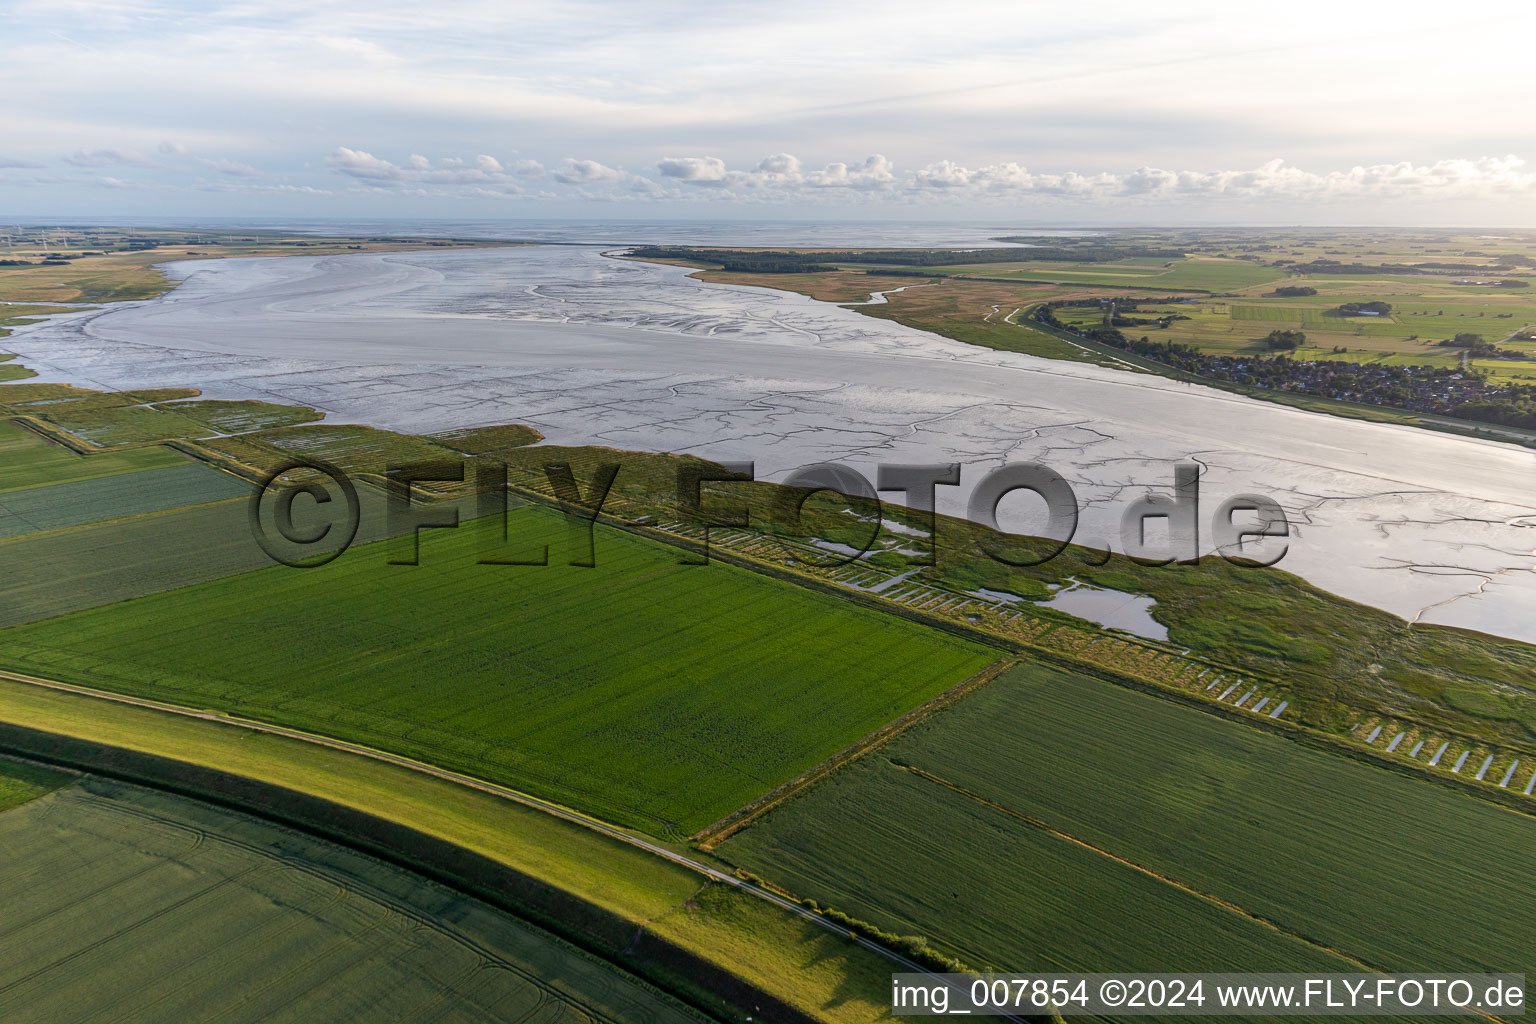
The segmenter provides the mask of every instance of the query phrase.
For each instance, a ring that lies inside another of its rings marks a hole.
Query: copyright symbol
[[[1100,1000],[1104,1006],[1119,1006],[1126,1000],[1126,987],[1123,982],[1112,979],[1103,983],[1100,992]]]
[[[258,544],[273,561],[290,567],[309,568],[327,564],[347,549],[355,538],[362,518],[356,488],[346,474],[330,464],[315,460],[296,460],[264,476],[248,506],[251,529]],[[300,505],[296,516],[295,503],[302,494],[309,499]]]

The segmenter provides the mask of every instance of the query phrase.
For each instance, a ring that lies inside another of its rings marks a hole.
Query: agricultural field
[[[199,463],[187,462],[181,465],[0,493],[0,541],[27,534],[109,521],[250,495],[252,487],[243,480]]]
[[[1324,962],[1348,971],[1345,958],[1381,970],[1525,970],[1531,953],[1515,936],[1536,934],[1536,908],[1526,896],[1536,865],[1536,819],[1148,696],[1043,665],[1022,665],[916,725],[885,747],[776,810],[719,846],[717,854],[809,897],[891,930],[921,932],[967,961],[1010,969],[1200,970]]]
[[[247,500],[228,500],[15,538],[0,543],[0,627],[35,621],[273,566],[273,561],[252,535]],[[407,526],[390,526],[382,491],[364,484],[358,488],[360,515],[357,544],[364,544],[391,536]],[[383,571],[393,549],[387,546],[350,552]],[[466,521],[477,513],[471,500],[441,506],[444,515],[454,510]]]
[[[0,812],[4,811],[45,795],[73,781],[71,776],[29,764],[0,758]]]
[[[688,835],[995,661],[996,651],[725,565],[681,566],[677,550],[604,527],[596,527],[596,569],[565,566],[567,523],[554,511],[528,505],[508,514],[508,543],[493,550],[501,522],[483,519],[455,530],[424,531],[418,566],[380,565],[391,545],[358,549],[318,570],[268,569],[6,630],[0,637],[6,668],[275,721],[392,750],[529,790],[657,834]],[[550,566],[475,564],[489,555],[527,560],[547,545]]]
[[[122,783],[91,779],[0,815],[0,884],[8,895],[0,942],[9,952],[0,968],[0,1017],[31,1020],[118,1016],[140,1021],[180,1021],[204,1016],[217,1005],[224,1020],[294,1021],[430,1017],[438,1021],[689,1022],[705,1018],[618,971],[486,905],[364,856],[245,816]]]
[[[698,992],[685,963],[666,956],[635,955],[634,937],[642,932],[658,937],[819,1019],[840,1024],[863,1024],[880,1014],[889,984],[890,962],[844,937],[762,901],[729,891],[687,868],[539,810],[401,766],[281,736],[0,680],[0,723],[17,723],[100,750],[105,747],[150,753],[312,795],[379,820],[403,825],[435,841],[451,843],[529,876],[548,889],[500,893],[510,909],[524,917],[567,929],[560,934],[608,958],[623,957],[626,965],[671,992]],[[572,921],[569,913],[550,922],[572,897],[593,911],[586,923]],[[294,824],[323,829],[327,824],[300,817]]]
[[[1149,290],[1159,295],[1188,290],[1224,292],[1275,282],[1285,278],[1282,271],[1240,260],[1205,257],[1193,257],[1171,261],[1134,259],[1105,263],[1046,263],[1042,262],[959,264],[932,268],[935,272],[980,277],[1015,279],[1024,282],[1090,285],[1104,287]]]
[[[1317,296],[1279,299],[1258,289],[1238,297],[1202,298],[1195,304],[1141,304],[1128,316],[1150,320],[1171,316],[1181,317],[1163,328],[1154,324],[1122,327],[1128,336],[1191,345],[1212,354],[1273,356],[1263,340],[1272,330],[1299,329],[1306,334],[1306,344],[1288,354],[1299,360],[1327,359],[1391,365],[1469,366],[1504,381],[1536,381],[1536,341],[1522,340],[1536,322],[1536,294],[1493,288],[1457,288],[1441,279],[1408,278],[1292,279],[1288,284],[1317,288]],[[1524,354],[1523,358],[1466,358],[1462,348],[1439,344],[1459,334],[1477,334],[1501,349]],[[1061,321],[1085,330],[1102,326],[1103,312],[1099,310],[1065,307],[1055,311]],[[1339,315],[1338,309],[1344,302],[1388,302],[1392,311],[1375,317]]]
[[[13,423],[0,422],[0,489],[0,493],[44,485],[88,480],[129,472],[187,465],[190,460],[185,456],[166,448],[145,448],[82,457]]]

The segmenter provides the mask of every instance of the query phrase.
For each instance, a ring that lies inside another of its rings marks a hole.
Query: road
[[[544,812],[667,860],[788,911],[881,956],[909,972],[933,974],[932,971],[893,950],[845,928],[796,903],[679,852],[562,805],[505,786],[370,747],[257,720],[116,693],[8,671],[0,670],[0,679],[24,684],[266,733],[373,759],[474,789]],[[1021,1017],[999,1015],[996,1019],[1023,1022]]]

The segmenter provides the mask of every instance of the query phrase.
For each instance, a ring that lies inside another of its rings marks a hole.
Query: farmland
[[[8,899],[0,939],[9,952],[0,968],[0,1017],[36,1020],[115,1014],[142,1021],[202,1018],[213,1005],[226,1009],[222,1019],[267,1021],[429,1016],[442,1021],[539,1020],[555,1022],[694,1021],[697,1014],[566,945],[476,901],[338,847],[206,805],[117,783],[91,780],[0,816],[0,878]]]
[[[1151,342],[1185,345],[1210,355],[1272,356],[1264,340],[1271,331],[1304,329],[1306,343],[1287,354],[1296,359],[1469,370],[1498,386],[1536,382],[1536,289],[1531,288],[1536,252],[1530,236],[1518,233],[1497,237],[1393,231],[1373,232],[1198,230],[1115,233],[1077,239],[1012,237],[995,240],[1043,246],[1034,260],[1028,248],[980,250],[981,257],[944,263],[945,251],[901,254],[885,264],[883,251],[857,254],[804,251],[772,254],[781,262],[812,261],[826,269],[816,273],[768,273],[720,269],[723,259],[708,249],[668,249],[671,260],[700,267],[703,280],[791,289],[831,301],[853,301],[862,274],[878,289],[904,279],[909,288],[859,312],[893,320],[971,344],[1051,358],[1098,362],[1144,372],[1173,372],[1150,359],[1116,357],[1114,347],[1077,344],[1007,314],[1046,302],[1088,301],[1087,307],[1052,307],[1065,325],[1084,332],[1108,326],[1111,299],[1169,300],[1140,302],[1118,327],[1131,340],[1146,334]],[[1284,391],[1275,400],[1335,414],[1383,418],[1441,429],[1470,430],[1441,408],[1436,416],[1416,415],[1370,396],[1341,401]],[[1350,303],[1386,302],[1393,308],[1381,316],[1344,316],[1337,308]],[[1475,352],[1446,342],[1468,335],[1480,336],[1485,347]],[[1528,411],[1529,395],[1505,395],[1495,401]],[[1525,419],[1476,414],[1473,419],[1526,427]],[[1275,389],[1249,385],[1245,390],[1269,398]],[[1279,288],[1310,289],[1307,295],[1276,294]],[[1519,429],[1503,435],[1529,437]]]
[[[1039,665],[1012,670],[721,845],[718,853],[810,897],[897,931],[918,930],[967,959],[1011,969],[1218,969],[1218,964],[1276,965],[1341,954],[1382,970],[1496,970],[1529,952],[1511,937],[1536,933],[1536,910],[1525,896],[1536,865],[1536,821],[1420,782],[1309,749],[1154,698]]]
[[[547,543],[555,553],[549,566],[477,565],[497,524],[493,519],[423,537],[419,567],[380,565],[387,546],[360,549],[320,570],[267,569],[9,630],[2,635],[7,667],[276,721],[385,748],[508,783],[652,832],[680,835],[694,831],[980,669],[996,656],[988,649],[723,565],[679,566],[676,550],[598,526],[596,569],[561,565],[565,527],[558,513],[529,506],[510,512],[504,557],[524,557]]]
[[[187,457],[168,449],[150,448],[102,454],[85,459],[14,424],[0,421],[0,463],[4,468],[0,481],[0,493],[41,485],[91,479],[134,471],[187,465]]]
[[[497,897],[523,916],[561,928],[562,935],[606,957],[625,957],[625,965],[672,991],[694,991],[697,982],[676,961],[663,956],[634,955],[635,935],[654,935],[819,1018],[844,1024],[861,1024],[877,1014],[889,981],[889,963],[842,937],[768,904],[723,890],[691,870],[533,808],[407,768],[284,737],[0,680],[0,720],[76,739],[93,751],[114,747],[174,758],[176,763],[209,768],[317,797],[384,822],[403,824],[434,841],[447,842],[536,879],[530,900],[503,888]],[[587,909],[578,920],[569,911],[571,898]],[[298,817],[295,823],[310,827],[325,823]]]
[[[48,531],[140,515],[243,496],[250,492],[250,486],[237,478],[198,463],[186,462],[180,465],[0,493],[0,540],[33,532]]]
[[[0,811],[4,811],[47,794],[71,781],[70,776],[31,765],[0,758]]]

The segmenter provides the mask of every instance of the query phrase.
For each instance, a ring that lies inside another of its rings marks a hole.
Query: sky
[[[0,84],[8,98],[0,146],[0,214],[10,218],[139,216],[503,218],[958,219],[1001,216],[1023,223],[1366,223],[1536,227],[1536,57],[1530,47],[1536,7],[1527,1],[1468,4],[1198,3],[935,2],[719,4],[660,0],[424,3],[393,0],[119,0],[9,0],[0,10]]]

